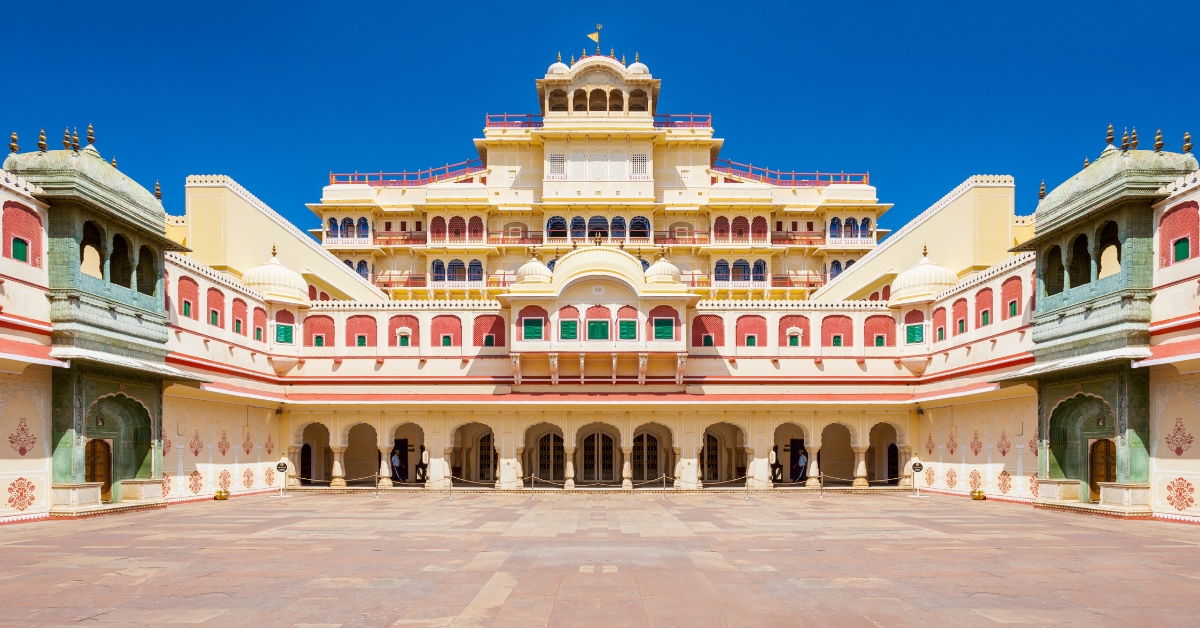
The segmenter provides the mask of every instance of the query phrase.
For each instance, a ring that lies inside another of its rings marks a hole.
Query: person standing
[[[399,450],[394,449],[392,452],[391,459],[392,479],[396,482],[402,482],[401,467],[401,459]]]
[[[799,472],[800,473],[793,478],[793,482],[797,483],[805,481],[807,478],[807,473],[808,457],[806,451],[802,450],[798,459]]]

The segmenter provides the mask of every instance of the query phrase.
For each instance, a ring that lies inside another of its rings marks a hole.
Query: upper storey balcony
[[[734,183],[743,181],[764,183],[772,186],[789,187],[812,187],[819,188],[837,184],[854,184],[869,185],[869,173],[833,173],[782,171],[736,162],[726,159],[715,159],[711,168],[713,171],[734,178],[723,182]],[[715,180],[712,183],[718,183],[723,181]]]
[[[419,171],[355,173],[330,173],[330,185],[359,184],[374,187],[405,187],[422,186],[438,182],[461,181],[485,170],[486,166],[482,159],[471,159],[465,161]]]

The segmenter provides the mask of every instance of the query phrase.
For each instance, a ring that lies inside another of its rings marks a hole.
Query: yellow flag
[[[599,43],[600,34],[599,31],[586,35],[587,37],[597,43]]]

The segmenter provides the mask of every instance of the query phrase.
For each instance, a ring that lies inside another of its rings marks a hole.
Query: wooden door
[[[1115,446],[1112,440],[1096,440],[1091,447],[1089,462],[1089,478],[1090,500],[1094,503],[1099,501],[1100,495],[1099,482],[1116,482],[1116,463]]]
[[[112,497],[111,493],[112,485],[112,454],[110,444],[103,440],[93,439],[88,441],[85,450],[85,482],[102,482],[101,493],[101,501],[110,502]]]

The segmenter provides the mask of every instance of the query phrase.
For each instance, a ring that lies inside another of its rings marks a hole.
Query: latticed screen
[[[633,153],[631,161],[631,174],[635,176],[648,174],[648,154],[640,153]]]
[[[565,175],[565,155],[561,154],[551,154],[548,161],[549,167],[549,174],[554,175],[561,176]]]

